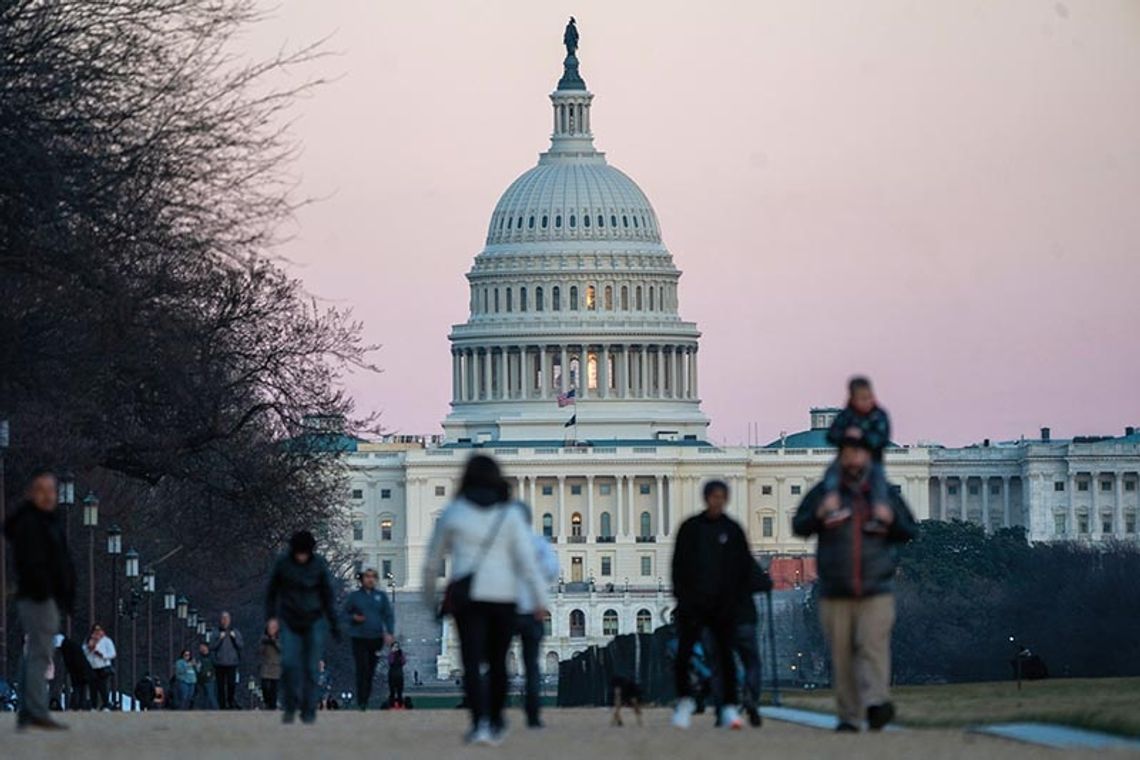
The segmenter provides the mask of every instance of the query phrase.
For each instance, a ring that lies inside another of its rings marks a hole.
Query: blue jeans
[[[281,627],[281,637],[283,704],[285,713],[291,715],[299,710],[303,719],[315,718],[317,706],[317,676],[328,623],[321,618],[305,630],[294,630],[284,623]]]
[[[194,695],[196,688],[196,684],[179,681],[176,684],[177,691],[175,705],[177,709],[184,710],[191,710],[194,706]]]

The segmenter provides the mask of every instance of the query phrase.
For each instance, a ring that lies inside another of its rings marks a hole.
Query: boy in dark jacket
[[[352,646],[356,680],[356,702],[359,710],[366,710],[371,696],[375,672],[379,659],[380,650],[393,642],[394,624],[394,613],[388,597],[383,591],[377,589],[378,575],[376,569],[366,568],[359,575],[360,587],[349,595],[345,603],[345,614],[349,621],[348,631]]]
[[[76,576],[67,544],[63,521],[58,511],[58,481],[51,471],[39,471],[30,478],[25,499],[4,524],[4,533],[11,545],[17,586],[17,610],[27,641],[20,682],[22,691],[17,722],[18,728],[60,729],[64,727],[50,717],[46,675],[54,656],[54,637],[59,632],[61,615],[69,613],[73,606],[76,584]]]
[[[738,523],[723,513],[729,497],[728,485],[721,481],[710,481],[704,487],[705,511],[684,521],[676,534],[672,568],[672,583],[677,600],[676,621],[678,636],[678,651],[675,663],[675,683],[678,699],[673,718],[674,727],[688,728],[697,705],[691,694],[689,664],[694,646],[705,628],[709,630],[715,643],[718,670],[721,678],[723,707],[719,719],[720,724],[737,730],[743,726],[737,707],[737,683],[733,649],[738,609],[742,596],[748,593],[753,563],[745,533]]]
[[[289,551],[278,559],[271,576],[266,599],[266,619],[280,618],[281,628],[284,722],[292,723],[299,708],[303,722],[312,723],[316,721],[318,671],[326,630],[339,640],[339,631],[334,607],[331,576],[324,558],[314,553],[316,542],[311,532],[302,530],[291,536]]]
[[[878,405],[869,379],[862,376],[855,376],[848,381],[848,404],[836,417],[829,429],[826,440],[838,447],[841,441],[846,438],[862,440],[872,455],[872,468],[870,474],[871,498],[873,504],[887,506],[889,499],[889,487],[883,466],[883,451],[890,443],[891,432],[889,414]],[[825,472],[824,487],[830,507],[839,508],[839,489],[841,474],[838,459]],[[873,521],[867,525],[869,530],[878,530],[882,527]]]
[[[888,504],[871,503],[872,451],[864,438],[843,438],[837,460],[840,466],[839,505],[830,503],[823,483],[817,484],[803,499],[793,520],[793,531],[802,537],[818,536],[817,559],[821,624],[831,652],[833,680],[837,697],[840,731],[857,731],[864,714],[872,730],[879,730],[894,717],[894,708],[889,698],[891,632],[895,617],[893,586],[897,560],[895,546],[918,535],[914,519],[901,497],[891,494]],[[881,528],[869,532],[865,527],[873,521]]]

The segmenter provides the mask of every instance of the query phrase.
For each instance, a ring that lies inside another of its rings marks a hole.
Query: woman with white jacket
[[[532,591],[535,602],[534,616],[541,620],[546,608],[546,588],[540,577],[529,526],[522,505],[510,500],[510,490],[495,460],[483,455],[474,455],[467,463],[458,495],[444,511],[434,527],[423,572],[424,601],[431,607],[436,607],[436,582],[444,567],[444,560],[450,556],[451,566],[445,611],[453,615],[458,629],[464,672],[464,690],[473,725],[466,738],[472,744],[498,745],[506,734],[503,714],[508,684],[506,658],[515,629],[515,616],[520,582]],[[485,679],[482,673],[484,663],[489,670]]]

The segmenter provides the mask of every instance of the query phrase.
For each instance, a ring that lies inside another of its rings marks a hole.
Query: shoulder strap
[[[472,571],[472,575],[478,570],[494,542],[503,522],[505,521],[510,505],[506,505],[500,508],[501,512],[497,517],[489,533],[485,538],[480,547],[480,551],[477,559]]]

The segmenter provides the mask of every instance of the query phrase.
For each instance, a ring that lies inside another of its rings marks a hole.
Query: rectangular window
[[[774,522],[773,518],[769,516],[762,517],[762,535],[766,538],[771,538],[774,534]]]
[[[800,485],[792,485],[790,489],[791,495],[801,495],[802,488]]]
[[[1065,491],[1065,485],[1064,481],[1054,481],[1054,492],[1061,492]]]
[[[1062,536],[1066,534],[1067,520],[1066,515],[1055,515],[1055,535]]]
[[[545,496],[549,496],[553,495],[553,485],[543,485],[541,489],[541,493]]]
[[[1136,524],[1135,517],[1131,515],[1127,515],[1125,519],[1125,533],[1132,534],[1136,532]]]
[[[385,489],[381,489],[380,496],[381,499],[391,499],[391,489],[387,488],[383,488]]]
[[[1078,491],[1085,492],[1089,491],[1089,481],[1083,480],[1078,482]]]
[[[1114,528],[1112,520],[1109,516],[1102,519],[1102,532],[1105,534],[1111,534],[1114,532]]]
[[[351,498],[357,500],[363,499],[363,489],[353,489],[351,493]]]
[[[772,485],[763,485],[761,488],[761,494],[767,496],[772,495]]]
[[[639,487],[639,493],[642,495],[649,495],[651,492],[651,485],[647,483],[642,483]]]
[[[948,485],[947,490],[947,495],[958,495],[958,485]]]
[[[647,577],[652,575],[652,557],[649,555],[643,555],[640,559],[640,565],[641,575]]]
[[[1101,489],[1102,492],[1108,492],[1112,490],[1112,481],[1100,481]]]
[[[612,491],[612,485],[608,483],[599,484],[599,494],[606,496],[611,495]]]
[[[980,490],[978,485],[972,484],[968,486],[968,491],[969,495],[978,495]]]
[[[364,540],[364,524],[362,520],[358,519],[354,519],[352,522],[352,529],[353,541],[359,542]]]
[[[572,484],[571,487],[571,495],[578,496],[582,495],[582,486],[579,484]]]
[[[1078,518],[1078,532],[1083,535],[1088,534],[1089,530],[1089,521],[1087,515],[1080,515]]]
[[[387,579],[393,575],[392,570],[392,560],[388,559],[383,559],[381,562],[381,567],[382,579]]]
[[[602,632],[604,636],[616,636],[618,633],[618,618],[614,615],[603,615],[603,630]]]
[[[1136,489],[1137,481],[1131,480],[1127,480],[1124,484],[1124,490],[1128,492],[1134,492]]]
[[[604,556],[601,558],[600,575],[604,577],[612,576],[612,558],[608,556]]]
[[[385,518],[380,521],[381,535],[381,540],[386,541],[392,541],[393,525],[393,521],[389,518]]]
[[[446,495],[446,486],[435,486],[435,497],[442,497]]]
[[[1001,491],[1001,485],[996,483],[991,483],[990,488],[990,495],[999,495]]]

